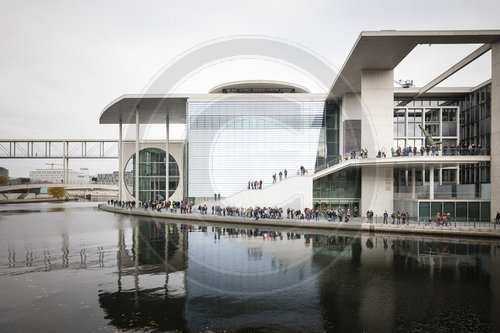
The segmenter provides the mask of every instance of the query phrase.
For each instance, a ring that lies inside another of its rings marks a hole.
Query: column
[[[63,141],[63,155],[62,162],[63,160],[62,167],[62,183],[66,183],[66,143],[67,142]]]
[[[414,168],[411,169],[411,173],[412,191],[412,199],[416,199],[416,169]]]
[[[122,196],[123,176],[123,172],[122,167],[123,169],[122,162],[122,121],[120,118],[119,123],[119,130],[118,151],[118,171],[119,169],[118,176],[119,178],[118,183],[119,197],[119,201],[123,201]]]
[[[442,173],[443,169],[441,167],[438,171],[438,176],[439,184],[441,187],[442,183]]]
[[[139,111],[139,107],[137,107],[136,110],[136,132],[135,153],[135,157],[136,155],[135,162],[135,195],[136,207],[138,207],[139,199],[139,159],[140,161],[139,154],[139,137],[140,133],[139,128],[140,130]]]
[[[376,155],[377,151],[383,147],[390,148],[393,144],[393,131],[386,128],[390,123],[392,127],[393,120],[394,98],[393,88],[394,84],[393,79],[394,79],[393,70],[376,70],[364,69],[361,73],[361,104],[362,108],[361,127],[361,148],[368,148],[368,156],[372,157]],[[373,210],[374,214],[381,216],[385,210],[392,211],[394,203],[393,182],[393,167],[379,167],[377,168],[363,168],[361,180],[361,211],[363,214],[369,209]]]
[[[167,109],[166,114],[166,143],[165,147],[166,157],[166,186],[165,184],[166,190],[166,201],[170,200],[169,199],[169,112]]]
[[[500,211],[500,145],[496,143],[500,142],[500,40],[498,40],[491,44],[491,73],[492,77],[491,90],[491,139],[490,137],[491,147],[490,177],[491,185],[491,199],[490,218],[494,219],[498,211]]]
[[[431,165],[429,171],[429,192],[430,194],[429,198],[430,200],[434,200],[434,167],[435,166]]]

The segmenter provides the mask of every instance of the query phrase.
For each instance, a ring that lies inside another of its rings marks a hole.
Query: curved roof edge
[[[290,89],[295,89],[295,93],[310,93],[310,90],[304,87],[294,83],[286,82],[282,81],[266,80],[245,80],[241,81],[236,81],[224,83],[220,85],[216,86],[209,90],[209,94],[222,93],[224,89],[231,89],[229,88],[244,89],[266,88],[273,89],[281,88]]]

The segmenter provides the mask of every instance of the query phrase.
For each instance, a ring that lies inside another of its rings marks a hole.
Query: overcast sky
[[[0,1],[0,29],[1,33],[0,56],[0,138],[117,138],[117,126],[98,125],[99,116],[105,105],[124,93],[140,93],[163,66],[188,49],[213,39],[237,35],[260,35],[283,38],[310,48],[328,60],[336,69],[341,67],[361,31],[366,30],[500,29],[500,1],[404,1],[367,1],[301,0],[203,1]],[[316,92],[318,88],[300,73],[279,64],[260,59],[242,59],[221,63],[201,71],[184,82],[177,90],[183,92],[206,92],[214,86],[228,81],[252,79],[285,80],[299,83]],[[395,70],[395,79],[413,79],[418,86],[423,85],[477,47],[473,45],[455,47],[420,46]],[[470,85],[479,84],[490,77],[488,52],[468,68],[446,81],[443,85]],[[10,169],[11,176],[27,176],[29,170],[46,167],[43,160],[1,160],[0,165]],[[116,170],[116,161],[71,161],[72,168],[89,166],[92,173]]]

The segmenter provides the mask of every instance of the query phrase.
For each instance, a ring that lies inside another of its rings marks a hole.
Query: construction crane
[[[47,165],[51,165],[51,169],[53,169],[53,166],[56,165],[62,165],[64,164],[54,163],[44,163]]]

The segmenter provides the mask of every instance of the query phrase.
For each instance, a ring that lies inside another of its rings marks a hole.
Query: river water
[[[179,224],[173,221],[129,217],[97,210],[96,203],[72,203],[0,205],[0,332],[11,332],[169,331],[205,331],[282,332],[327,331],[350,332],[461,332],[468,331],[491,332],[500,330],[500,241],[494,241],[334,232],[204,224]]]

